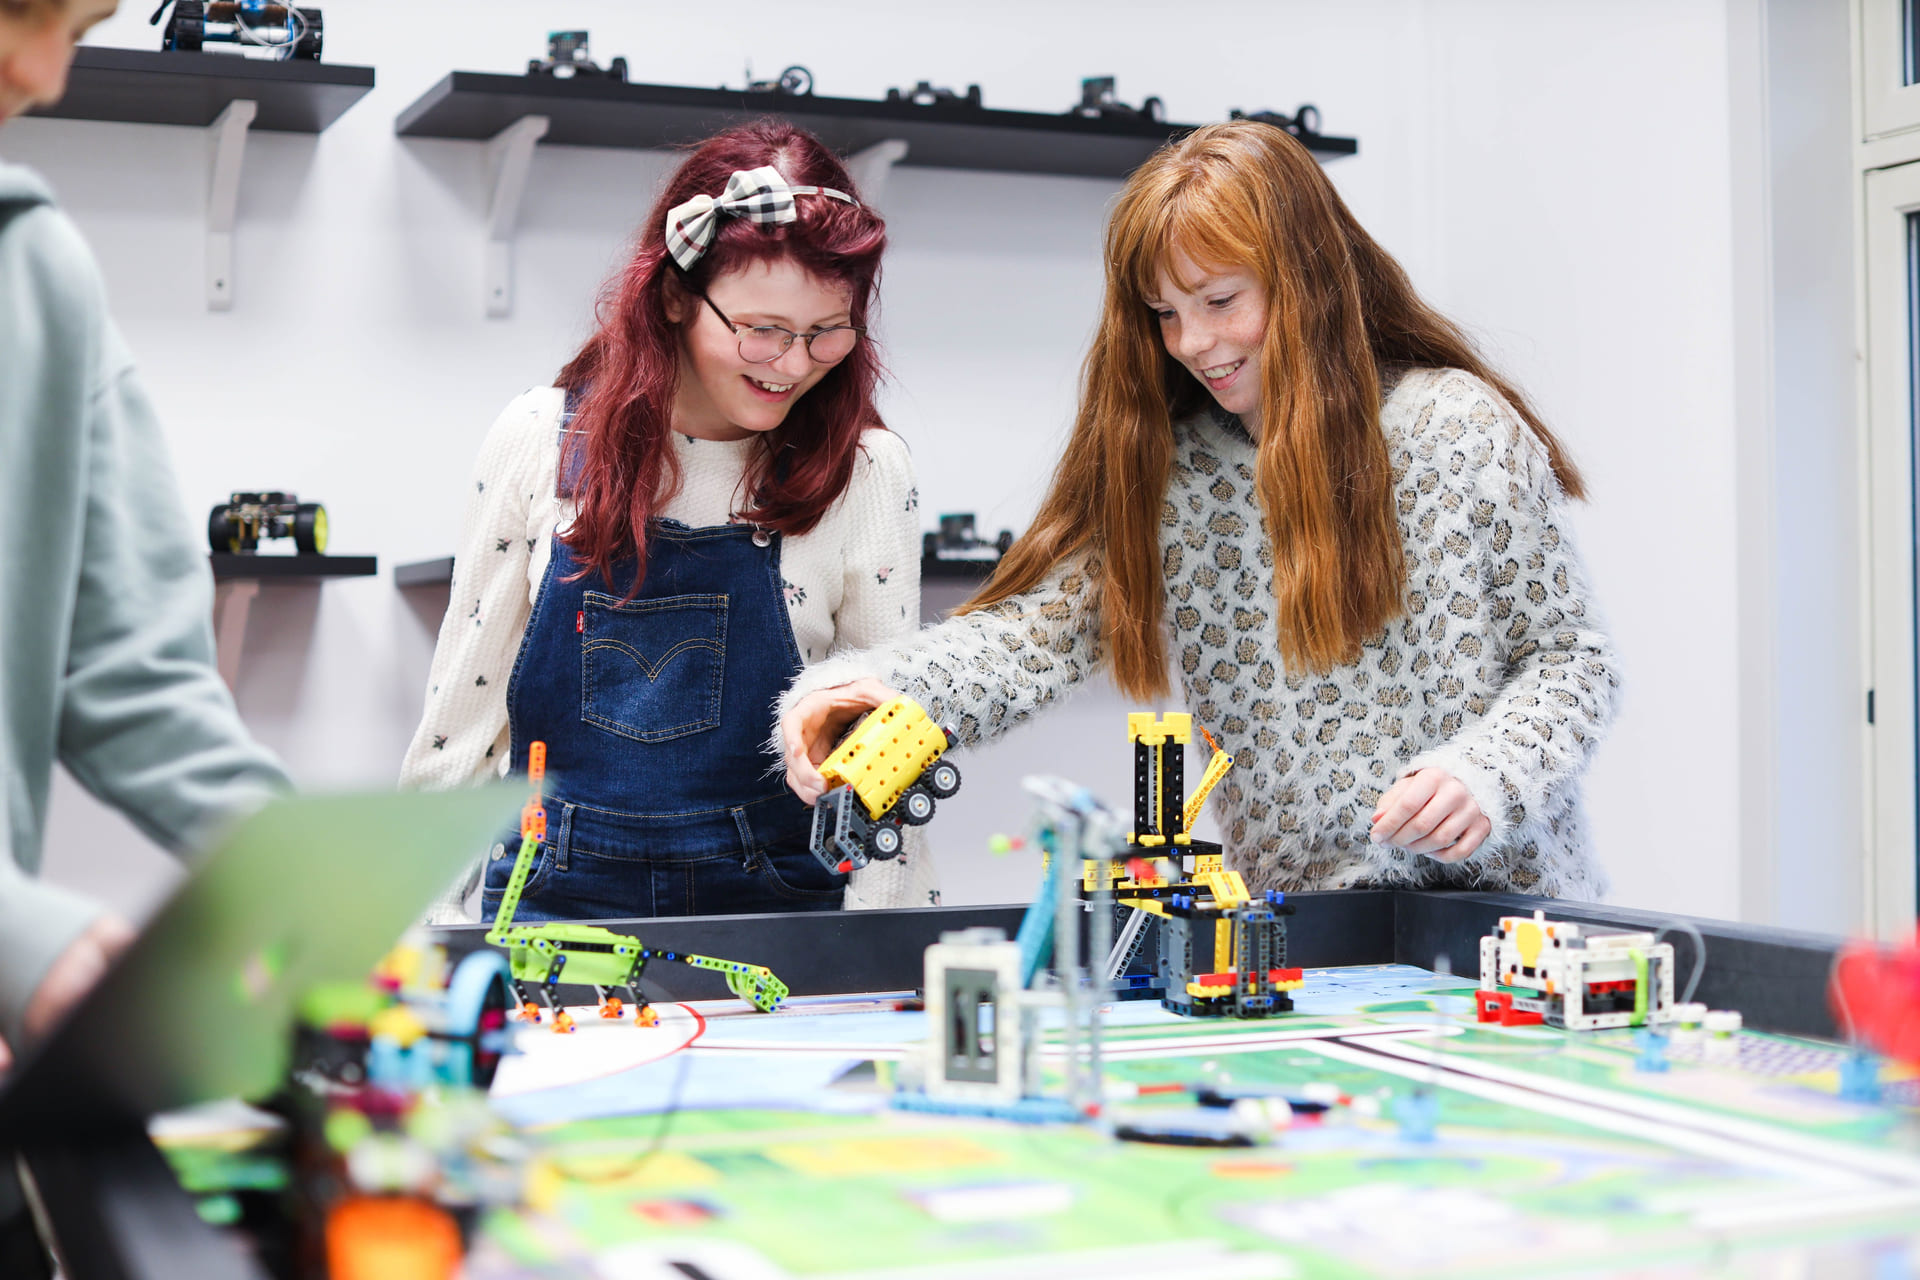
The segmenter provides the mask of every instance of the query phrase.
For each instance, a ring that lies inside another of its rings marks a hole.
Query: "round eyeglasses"
[[[699,296],[737,338],[740,357],[746,362],[756,364],[769,363],[781,357],[796,339],[803,341],[811,358],[817,363],[830,364],[840,361],[851,353],[866,330],[862,326],[842,325],[801,333],[779,326],[767,325],[748,326],[732,321],[703,291]]]

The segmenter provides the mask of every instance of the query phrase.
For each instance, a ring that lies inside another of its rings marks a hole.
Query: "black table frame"
[[[1690,923],[1707,945],[1707,965],[1694,998],[1714,1008],[1739,1009],[1748,1028],[1829,1039],[1837,1034],[1825,991],[1839,939],[1724,922],[1506,894],[1355,890],[1290,895],[1289,964],[1308,968],[1401,963],[1432,969],[1444,957],[1455,974],[1477,977],[1480,941],[1499,917],[1545,910],[1550,917],[1615,928],[1663,930],[1675,947],[1677,979],[1684,987],[1696,953]],[[201,1222],[143,1132],[15,1153],[41,1211],[38,1215],[71,1280],[144,1280],[192,1274],[201,1280],[265,1280],[266,1272],[231,1239]],[[1016,931],[1024,906],[974,906],[900,910],[642,920],[606,923],[638,934],[650,946],[767,964],[800,996],[912,990],[920,984],[923,949],[948,931],[983,924]],[[663,963],[648,970],[644,985],[649,998],[667,1000],[720,998],[728,995],[720,975]],[[480,925],[435,930],[453,959],[485,945]],[[590,990],[562,985],[562,995],[574,1003],[591,1000]]]

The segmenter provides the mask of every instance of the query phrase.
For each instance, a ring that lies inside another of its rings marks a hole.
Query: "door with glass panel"
[[[1872,761],[1872,842],[1865,870],[1866,923],[1880,937],[1892,939],[1911,936],[1920,901],[1920,795],[1915,772],[1920,763],[1920,580],[1920,471],[1916,471],[1920,372],[1920,160],[1866,174],[1866,267],[1868,460],[1867,471],[1871,556],[1871,632],[1870,757]]]

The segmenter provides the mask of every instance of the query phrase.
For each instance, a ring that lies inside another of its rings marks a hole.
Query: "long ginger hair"
[[[790,185],[818,185],[859,197],[845,164],[812,135],[776,118],[760,118],[716,134],[698,146],[669,179],[641,228],[630,261],[601,291],[597,330],[560,373],[556,382],[578,399],[562,463],[577,513],[565,541],[588,573],[611,580],[614,563],[630,557],[638,562],[629,590],[636,593],[645,576],[648,522],[677,493],[681,477],[670,437],[683,334],[666,309],[670,289],[695,295],[717,276],[757,262],[788,258],[819,280],[843,284],[849,292],[850,324],[868,325],[886,241],[884,223],[870,207],[816,195],[797,196],[795,221],[768,226],[723,216],[712,244],[691,270],[681,274],[667,253],[664,226],[669,210],[700,193],[718,197],[733,172],[771,164]],[[864,339],[797,402],[779,427],[761,435],[744,486],[750,504],[739,517],[792,536],[812,529],[852,479],[862,429],[883,425],[872,398],[881,366],[871,340]]]
[[[1268,314],[1260,350],[1261,404],[1256,487],[1272,544],[1278,644],[1287,670],[1323,672],[1357,658],[1362,644],[1402,611],[1407,578],[1406,552],[1396,517],[1392,469],[1380,423],[1382,370],[1390,366],[1453,367],[1473,373],[1499,392],[1544,446],[1560,486],[1571,497],[1585,496],[1579,472],[1521,393],[1487,364],[1461,329],[1424,303],[1399,265],[1361,228],[1309,152],[1287,132],[1256,121],[1209,125],[1158,151],[1129,178],[1112,213],[1105,244],[1106,280],[1101,322],[1084,365],[1079,409],[1067,446],[1034,522],[964,611],[986,608],[1034,588],[1063,557],[1089,550],[1096,565],[1105,643],[1117,683],[1131,697],[1148,700],[1168,692],[1159,529],[1173,457],[1172,424],[1212,403],[1204,386],[1166,351],[1148,300],[1176,250],[1204,268],[1250,270],[1267,288]]]

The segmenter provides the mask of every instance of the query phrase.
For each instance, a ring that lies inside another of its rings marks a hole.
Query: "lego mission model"
[[[1291,992],[1304,984],[1302,970],[1286,966],[1286,917],[1293,909],[1276,890],[1255,898],[1239,873],[1226,868],[1219,844],[1194,839],[1189,832],[1207,795],[1232,766],[1232,756],[1217,747],[1194,793],[1183,801],[1184,749],[1192,740],[1192,717],[1185,713],[1129,713],[1127,734],[1135,756],[1135,827],[1126,840],[1136,855],[1122,862],[1089,860],[1082,879],[1082,892],[1111,892],[1119,906],[1132,908],[1108,966],[1108,978],[1139,988],[1137,995],[1152,994],[1152,980],[1143,975],[1129,982],[1124,972],[1137,953],[1149,915],[1159,922],[1158,985],[1164,1007],[1189,1016],[1260,1017],[1292,1009]]]
[[[1480,946],[1480,989],[1475,997],[1479,1021],[1511,1026],[1540,1023],[1575,1031],[1649,1025],[1671,1021],[1674,1009],[1674,947],[1649,933],[1585,928],[1574,922],[1547,920],[1542,910],[1529,917],[1502,917],[1493,933],[1483,937]]]
[[[594,925],[564,922],[514,926],[513,917],[547,831],[541,793],[546,767],[546,743],[537,741],[529,747],[528,774],[533,794],[522,812],[520,849],[495,920],[484,939],[506,951],[520,1019],[538,1023],[542,1014],[527,994],[525,983],[537,983],[556,1032],[572,1032],[575,1020],[557,1001],[557,988],[563,976],[571,983],[593,986],[600,1001],[599,1014],[606,1019],[620,1019],[627,1005],[613,992],[622,991],[633,1007],[636,1026],[654,1026],[659,1019],[637,986],[649,960],[665,960],[722,973],[732,993],[769,1013],[788,995],[788,987],[764,966],[645,947],[637,937]]]

